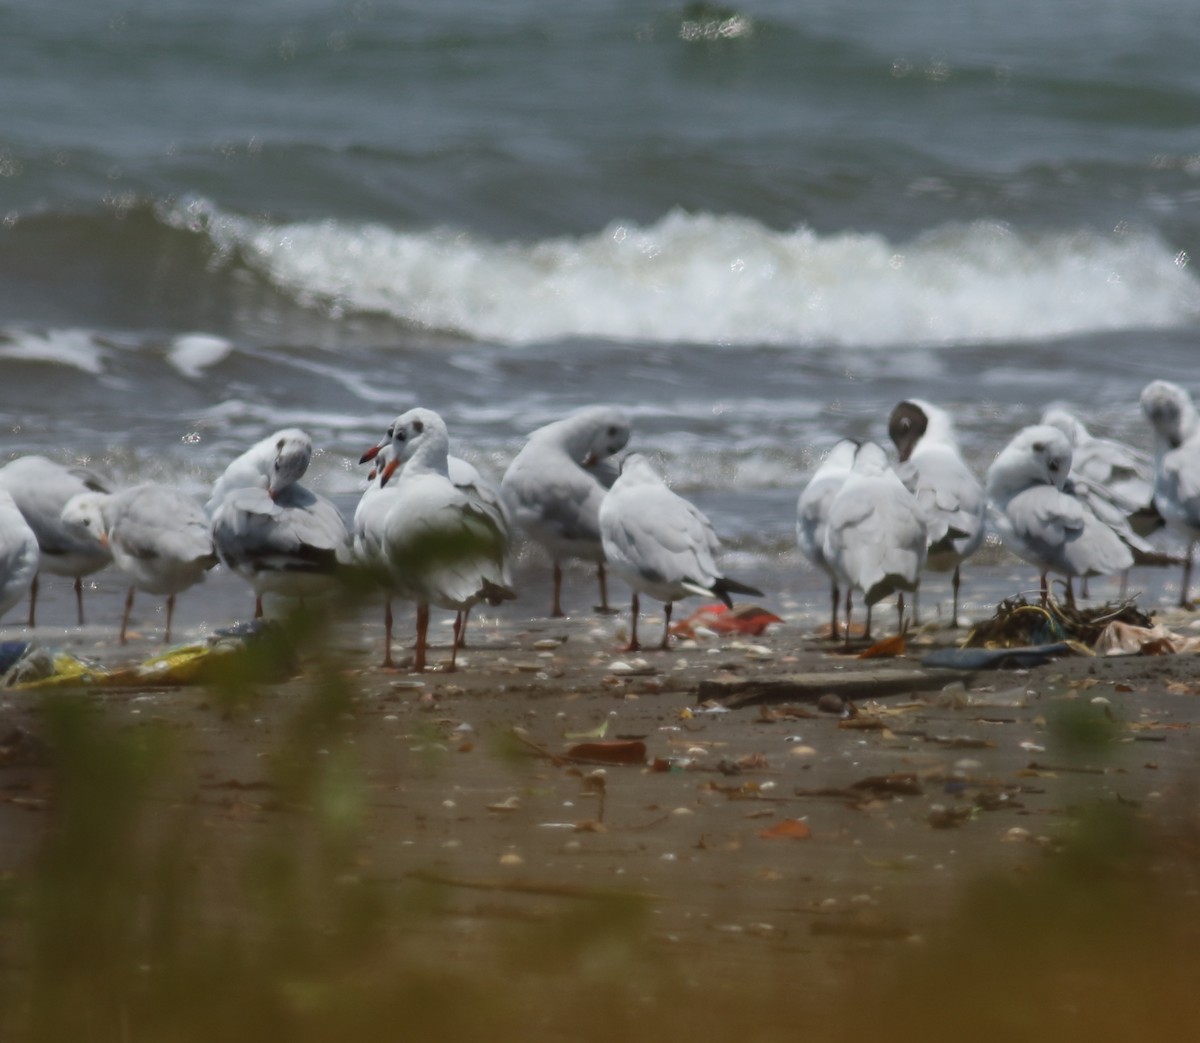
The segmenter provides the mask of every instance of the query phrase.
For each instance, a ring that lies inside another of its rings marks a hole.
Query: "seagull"
[[[299,597],[326,589],[341,566],[349,560],[349,538],[344,521],[332,502],[298,483],[309,465],[313,451],[310,436],[298,429],[285,429],[265,438],[234,460],[218,479],[206,507],[211,518],[214,543],[221,562],[251,583],[256,595],[255,618],[263,616],[263,596],[268,593]]]
[[[386,561],[382,546],[383,524],[398,486],[394,482],[384,487],[381,481],[382,474],[390,458],[393,429],[389,428],[382,441],[364,452],[359,463],[371,462],[375,465],[368,478],[369,483],[361,498],[355,514],[352,536],[353,557],[358,564],[367,570],[375,583],[388,589]],[[479,509],[494,516],[507,541],[511,542],[511,520],[499,487],[481,474],[472,463],[456,455],[447,455],[447,469],[450,480]],[[385,596],[385,654],[383,666],[391,669],[394,665],[391,654],[393,622],[391,605],[392,595],[389,591]],[[456,643],[458,648],[466,647],[465,637],[469,608],[460,612],[455,624]]]
[[[0,489],[0,616],[4,615],[20,601],[30,589],[39,568],[39,551],[37,537],[7,490]]]
[[[838,576],[825,557],[824,542],[830,505],[850,472],[859,442],[842,438],[830,451],[817,469],[800,495],[797,504],[796,537],[799,548],[811,562],[829,574],[831,586],[831,613],[830,636],[833,641],[839,638],[838,624],[839,590]]]
[[[607,459],[625,447],[631,434],[631,421],[626,411],[614,406],[596,404],[534,431],[507,469],[500,486],[514,521],[532,539],[546,548],[553,562],[553,592],[551,617],[564,616],[561,604],[562,560],[576,558],[597,562],[602,612],[609,612],[604,554],[598,524],[599,505],[619,472]]]
[[[874,604],[893,593],[898,593],[899,631],[904,631],[904,591],[916,591],[920,572],[926,561],[928,540],[925,515],[917,501],[890,466],[885,450],[877,442],[865,441],[856,450],[852,468],[830,506],[823,549],[826,559],[845,588],[845,638],[849,645],[852,591],[862,591],[867,608],[866,638],[871,637],[871,610]]]
[[[116,493],[84,492],[70,499],[60,515],[64,525],[97,541],[111,552],[115,565],[130,579],[119,636],[120,643],[124,645],[136,590],[167,597],[164,643],[170,642],[176,595],[202,581],[217,561],[209,520],[198,502],[177,488],[148,482]]]
[[[72,497],[86,491],[110,491],[110,483],[87,468],[64,466],[42,456],[30,455],[15,459],[0,469],[0,489],[7,490],[36,536],[39,547],[39,570],[74,579],[78,623],[83,625],[82,577],[100,570],[111,562],[111,553],[93,540],[77,536],[64,527],[61,520],[62,509]],[[39,576],[35,575],[30,585],[30,605],[28,626],[35,627]]]
[[[1093,436],[1085,425],[1073,414],[1061,406],[1053,406],[1044,411],[1040,423],[1058,427],[1067,436],[1072,448],[1072,477],[1081,477],[1111,493],[1116,502],[1123,504],[1130,513],[1149,508],[1153,500],[1155,473],[1154,460],[1150,455],[1128,444],[1112,439]]]
[[[1111,575],[1127,569],[1134,563],[1131,548],[1110,523],[1096,514],[1085,490],[1078,490],[1069,480],[1072,452],[1068,439],[1059,429],[1045,424],[1022,428],[998,455],[988,471],[986,486],[995,525],[1005,545],[1021,558],[1039,568],[1043,606],[1048,598],[1047,575],[1050,570],[1067,576],[1067,604],[1074,604],[1073,576]]]
[[[626,651],[640,650],[637,632],[640,591],[665,603],[665,625],[659,649],[668,649],[671,617],[674,601],[691,594],[717,598],[732,609],[731,592],[761,596],[763,592],[722,575],[714,559],[720,544],[709,520],[695,506],[669,489],[647,459],[639,453],[625,458],[619,476],[604,497],[598,515],[603,552],[613,571],[623,578],[632,589],[630,641]]]
[[[389,429],[389,458],[378,476],[383,489],[395,478],[395,494],[388,499],[381,526],[370,538],[378,541],[380,559],[389,570],[388,584],[398,595],[417,602],[417,641],[413,668],[416,673],[425,671],[430,604],[457,611],[458,615],[448,670],[453,672],[464,613],[481,600],[493,605],[515,598],[507,568],[509,534],[502,512],[482,505],[453,483],[449,475],[449,438],[445,422],[435,411],[418,407],[398,416]]]
[[[986,499],[981,484],[965,463],[959,451],[952,419],[946,411],[919,399],[900,402],[893,410],[889,420],[888,433],[898,452],[899,464],[895,471],[925,513],[927,529],[927,553],[925,568],[937,572],[952,571],[952,628],[957,628],[962,563],[979,549],[985,533]],[[913,620],[917,624],[917,594],[913,593]]]
[[[1168,526],[1188,542],[1181,584],[1180,607],[1192,608],[1189,592],[1194,547],[1200,536],[1200,420],[1189,393],[1177,384],[1157,379],[1145,387],[1140,395],[1141,406],[1155,433],[1155,464],[1154,505]]]
[[[1070,480],[1078,487],[1086,487],[1102,516],[1114,519],[1119,515],[1125,519],[1116,525],[1127,530],[1135,565],[1160,565],[1181,563],[1177,557],[1160,552],[1144,539],[1166,524],[1154,505],[1154,460],[1149,454],[1117,440],[1093,436],[1082,422],[1064,406],[1054,405],[1044,410],[1040,423],[1058,427],[1067,437],[1073,450]],[[1127,571],[1121,575],[1121,589],[1123,594],[1129,577]],[[1087,577],[1082,580],[1082,595],[1087,596]]]

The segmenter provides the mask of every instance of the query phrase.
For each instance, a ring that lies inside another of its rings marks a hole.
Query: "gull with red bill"
[[[436,412],[417,407],[396,418],[375,453],[388,456],[378,473],[378,491],[367,490],[371,500],[356,518],[356,546],[363,547],[363,560],[381,571],[379,580],[390,594],[416,602],[417,609],[414,672],[426,671],[430,606],[458,612],[447,672],[455,669],[460,634],[467,610],[481,601],[494,605],[515,598],[507,568],[509,544],[508,526],[502,509],[481,503],[456,486],[449,475],[449,437],[445,423]],[[390,662],[390,634],[385,662]]]

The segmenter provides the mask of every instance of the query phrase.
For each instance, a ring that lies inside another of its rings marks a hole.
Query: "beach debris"
[[[598,726],[590,730],[574,732],[567,732],[564,737],[569,740],[575,741],[586,740],[603,740],[606,736],[611,718],[606,717]]]
[[[759,636],[772,624],[784,622],[782,618],[756,605],[747,605],[730,608],[720,603],[703,605],[685,619],[671,625],[671,633],[678,637],[693,638],[716,634],[738,633]]]
[[[1148,629],[1153,627],[1152,619],[1137,608],[1135,600],[1130,599],[1084,608],[1050,597],[1045,604],[1031,603],[1022,596],[1003,600],[991,618],[977,623],[963,642],[963,648],[1020,648],[1070,642],[1092,649],[1109,624],[1117,622]]]
[[[891,658],[904,656],[906,647],[906,640],[904,634],[898,634],[880,640],[858,654],[857,658],[861,659],[884,658]]]
[[[1185,637],[1169,630],[1162,623],[1152,626],[1143,626],[1120,620],[1113,620],[1105,627],[1096,640],[1093,650],[1099,655],[1163,655],[1185,653],[1194,653],[1200,651],[1200,636]]]
[[[491,812],[502,813],[509,813],[520,810],[520,798],[514,794],[502,801],[486,805],[486,809]]]
[[[758,831],[758,836],[765,839],[786,839],[799,840],[810,839],[812,835],[810,827],[802,819],[786,818],[771,826]]]
[[[1043,645],[989,648],[967,647],[938,649],[922,657],[920,664],[924,667],[967,671],[1008,669],[1025,670],[1044,665],[1064,656],[1093,653],[1076,643],[1066,641]]]
[[[957,828],[969,820],[974,815],[976,808],[972,805],[959,805],[947,807],[942,805],[933,805],[927,816],[927,822],[932,828],[939,829]]]
[[[851,659],[844,670],[837,670],[745,678],[710,678],[700,680],[698,695],[701,703],[715,703],[731,709],[766,703],[817,703],[823,699],[830,706],[832,696],[843,700],[864,697],[874,698],[941,689],[951,680],[967,678],[966,671],[914,669],[888,665],[859,666]]]
[[[569,747],[565,754],[568,759],[579,762],[609,764],[642,765],[646,763],[647,755],[645,743],[639,740],[603,740],[578,743]]]

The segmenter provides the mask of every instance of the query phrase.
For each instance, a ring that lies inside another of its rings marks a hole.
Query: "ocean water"
[[[757,0],[733,6],[624,0],[446,0],[438,4],[300,0],[70,0],[44,5],[0,1],[0,456],[37,451],[93,463],[121,481],[168,480],[201,491],[243,446],[284,424],[309,428],[320,449],[312,482],[351,509],[363,478],[355,460],[396,414],[418,403],[444,413],[458,453],[498,477],[529,430],[591,401],[619,401],[636,417],[635,446],[654,455],[674,485],[709,511],[743,570],[793,582],[801,600],[820,587],[793,550],[794,499],[823,452],[840,435],[883,437],[891,405],[916,394],[953,410],[967,457],[981,473],[1009,436],[1054,400],[1077,409],[1094,431],[1149,446],[1136,398],[1146,381],[1167,376],[1200,393],[1200,76],[1189,0],[901,0]]]

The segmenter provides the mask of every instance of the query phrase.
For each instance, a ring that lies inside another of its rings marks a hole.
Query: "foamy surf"
[[[1152,230],[1028,232],[994,221],[944,226],[904,243],[860,231],[821,235],[807,228],[779,232],[749,218],[672,211],[650,226],[614,222],[597,234],[527,243],[490,241],[450,228],[408,233],[377,224],[328,221],[276,224],[224,212],[202,199],[180,202],[163,216],[169,223],[207,236],[222,258],[240,260],[301,304],[334,312],[384,314],[417,326],[515,345],[579,337],[631,341],[864,347],[1029,341],[1103,331],[1176,327],[1200,316],[1200,286],[1183,256]]]

